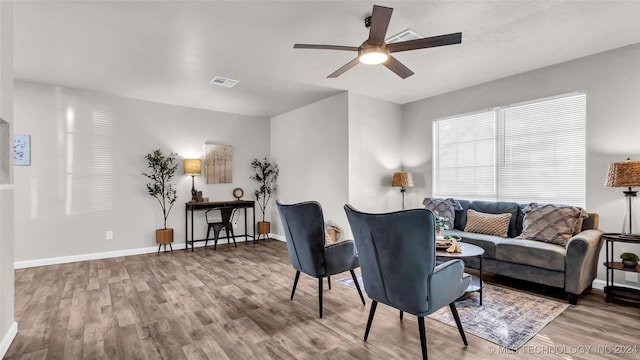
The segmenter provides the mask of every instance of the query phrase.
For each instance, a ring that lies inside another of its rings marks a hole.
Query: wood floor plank
[[[140,255],[15,270],[15,308],[19,331],[4,359],[199,359],[233,360],[238,359],[388,360],[421,358],[417,320],[408,314],[401,323],[397,310],[380,304],[367,342],[362,341],[371,301],[363,306],[355,290],[334,281],[342,277],[349,277],[349,272],[332,276],[332,290],[323,282],[324,316],[319,320],[317,305],[318,298],[317,279],[301,275],[293,302],[289,298],[295,272],[290,264],[285,243],[276,241],[262,241],[257,244],[239,244],[238,248],[221,245],[214,251],[210,248],[168,253]],[[527,351],[510,352],[467,332],[469,347],[464,347],[456,328],[429,318],[425,321],[429,356],[433,359],[635,359],[640,359],[640,306],[621,303],[606,303],[601,290],[591,290],[579,298],[579,305],[570,307],[526,344]],[[484,279],[558,300],[560,296],[554,290],[486,274]],[[600,346],[599,353],[593,347],[590,353],[547,353],[551,349],[567,350],[570,346]],[[635,346],[636,352],[627,354],[611,353],[613,346]]]

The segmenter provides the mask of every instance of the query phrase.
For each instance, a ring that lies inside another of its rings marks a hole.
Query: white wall
[[[349,203],[358,209],[367,212],[383,212],[401,209],[402,205],[399,188],[391,188],[392,173],[401,168],[400,146],[401,126],[401,105],[353,93],[349,93],[349,190]],[[413,203],[407,203],[407,208],[415,207]]]
[[[144,155],[159,147],[164,153],[173,152],[184,158],[202,157],[204,142],[209,141],[233,145],[233,184],[206,184],[202,176],[196,178],[196,188],[212,200],[231,200],[233,187],[245,188],[245,199],[251,199],[252,187],[250,162],[253,158],[267,156],[269,152],[269,119],[187,108],[115,97],[81,90],[17,81],[15,85],[15,133],[31,134],[32,150],[32,166],[15,168],[16,197],[15,212],[15,261],[20,261],[151,247],[155,245],[155,229],[163,227],[159,204],[145,192],[146,179],[140,173],[147,170]],[[168,219],[168,227],[174,228],[174,247],[183,248],[185,234],[184,203],[190,200],[191,178],[184,175],[181,160],[174,182],[178,187],[178,199]],[[196,216],[196,237],[203,237],[205,229],[203,218]],[[105,240],[106,230],[114,231],[114,240]]]
[[[606,232],[621,232],[625,204],[621,188],[608,188],[603,186],[609,162],[622,161],[629,156],[635,160],[640,160],[640,50],[640,43],[506,78],[407,104],[403,108],[403,161],[420,179],[420,185],[411,193],[412,201],[418,201],[432,192],[432,121],[440,117],[458,114],[581,90],[587,91],[587,191],[586,208],[601,215],[600,228]],[[640,246],[618,245],[616,252],[625,250],[640,253]],[[599,266],[599,279],[605,279],[604,266]],[[616,281],[624,282],[621,271],[617,273]],[[600,263],[604,261],[603,250]]]
[[[286,203],[293,203],[312,200],[318,201],[322,206],[325,221],[346,230],[348,224],[343,209],[344,204],[348,202],[349,195],[348,94],[344,92],[330,97],[271,119],[271,156],[280,166],[279,189],[276,197]],[[272,232],[282,236],[284,232],[274,202],[271,206]]]
[[[17,331],[17,325],[14,319],[14,220],[13,216],[14,196],[12,168],[12,152],[13,137],[11,133],[11,126],[14,118],[13,113],[13,15],[11,2],[1,1],[0,6],[0,118],[4,120],[4,137],[0,141],[1,147],[0,157],[3,165],[0,170],[3,172],[0,183],[0,359],[4,356]]]

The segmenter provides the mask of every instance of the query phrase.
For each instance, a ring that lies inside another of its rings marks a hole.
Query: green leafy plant
[[[279,173],[279,167],[275,162],[268,160],[266,157],[261,160],[255,158],[250,165],[255,173],[250,179],[256,181],[258,183],[258,187],[254,191],[254,195],[257,201],[262,214],[262,222],[265,222],[265,215],[267,206],[270,200],[277,190],[277,181]]]
[[[620,254],[620,258],[623,260],[634,261],[636,262],[640,261],[640,258],[636,254],[628,252],[627,252]]]
[[[164,229],[167,229],[167,218],[177,198],[177,191],[173,184],[170,182],[174,175],[178,166],[175,153],[171,153],[166,156],[158,148],[145,156],[149,171],[140,173],[151,181],[145,185],[149,195],[155,198],[161,206],[163,217]]]
[[[449,228],[448,223],[447,225],[448,220],[449,219],[436,211],[435,213],[434,211],[435,225],[437,230],[448,230]]]

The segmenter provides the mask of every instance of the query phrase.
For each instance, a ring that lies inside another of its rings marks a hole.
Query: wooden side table
[[[616,242],[631,243],[640,245],[640,241],[636,239],[626,238],[617,233],[607,233],[602,235],[602,237],[606,242],[605,246],[606,250],[606,257],[603,265],[606,267],[606,285],[604,289],[606,296],[606,302],[616,298],[627,302],[640,303],[640,290],[627,287],[619,286],[614,286],[614,270],[630,272],[640,273],[640,265],[633,267],[626,267],[619,261],[614,261],[614,245]]]
[[[468,243],[458,242],[462,249],[462,253],[449,253],[445,250],[437,249],[435,253],[436,257],[444,258],[448,258],[459,259],[467,257],[479,257],[479,278],[473,277],[471,282],[469,286],[466,290],[466,292],[472,292],[477,291],[480,295],[479,302],[482,306],[482,290],[483,286],[482,275],[483,275],[482,260],[484,252],[484,249],[478,246]]]

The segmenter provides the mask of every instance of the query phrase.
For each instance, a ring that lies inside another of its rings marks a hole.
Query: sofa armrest
[[[574,294],[579,295],[588,287],[597,276],[597,269],[600,251],[602,247],[603,242],[601,238],[603,231],[599,230],[586,230],[579,233],[570,239],[566,246],[565,267],[565,291]]]
[[[469,285],[471,278],[468,274],[464,274],[464,261],[457,259],[442,263],[436,266],[429,280],[427,299],[429,310],[429,314],[444,306],[449,304],[464,294],[465,291]]]

